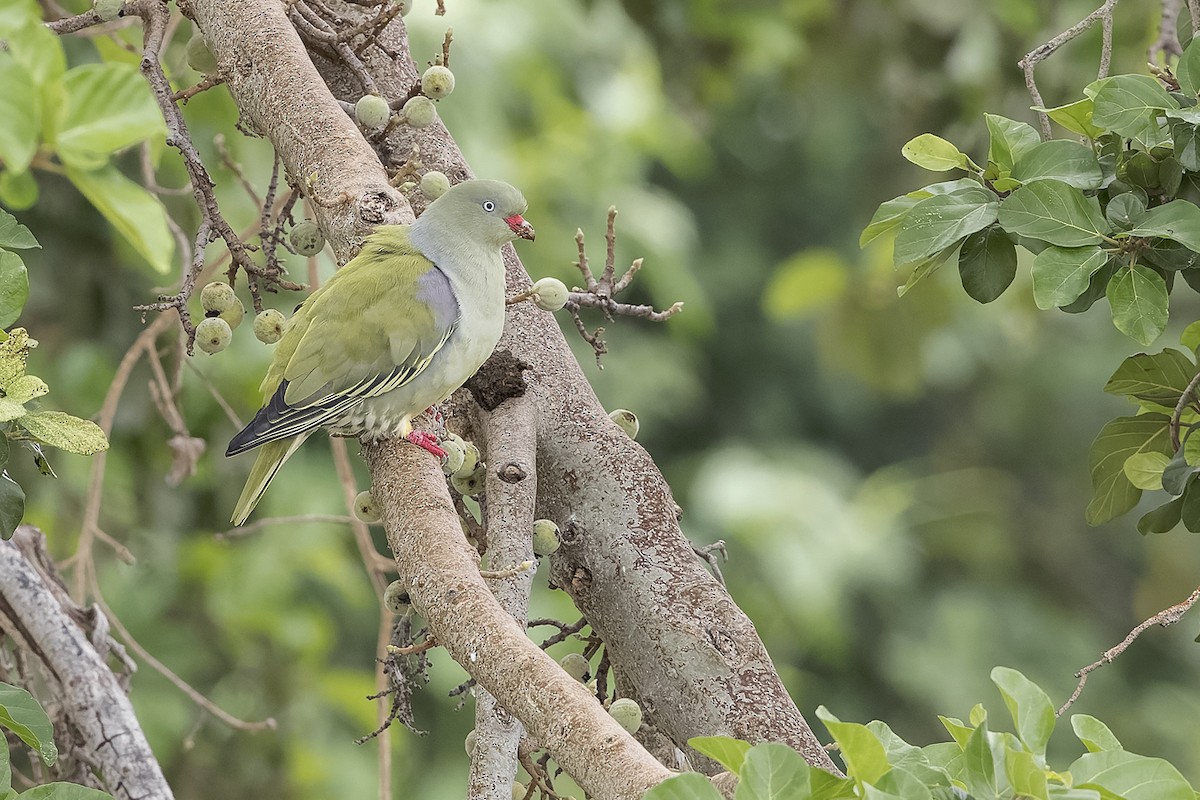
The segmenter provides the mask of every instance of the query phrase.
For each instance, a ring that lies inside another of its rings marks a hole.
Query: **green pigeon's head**
[[[519,190],[503,182],[491,180],[468,180],[453,186],[430,204],[419,220],[425,225],[441,225],[452,226],[455,232],[486,244],[498,247],[517,237],[534,240],[534,228],[521,216],[527,210],[527,202]]]

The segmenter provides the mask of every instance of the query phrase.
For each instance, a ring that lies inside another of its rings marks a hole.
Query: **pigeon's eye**
[[[494,201],[487,200],[482,203],[483,211],[490,213],[494,211],[496,207]]]

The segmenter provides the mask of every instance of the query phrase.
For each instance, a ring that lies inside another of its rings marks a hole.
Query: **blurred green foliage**
[[[1200,542],[1183,532],[1141,539],[1129,520],[1087,530],[1087,446],[1104,421],[1127,407],[1100,390],[1130,346],[1100,311],[1070,317],[1036,312],[1023,263],[1012,291],[985,307],[964,297],[953,274],[936,274],[899,300],[886,244],[858,251],[857,236],[878,203],[920,184],[918,170],[897,156],[914,134],[933,130],[971,153],[986,150],[984,111],[1033,123],[1016,59],[1092,10],[1092,0],[691,2],[448,0],[448,17],[435,17],[431,0],[417,0],[407,22],[417,59],[431,59],[452,24],[457,90],[438,107],[477,173],[522,186],[540,237],[521,253],[531,274],[572,281],[576,226],[600,257],[606,207],[619,206],[617,260],[647,259],[628,300],[687,306],[666,326],[623,320],[607,328],[612,351],[598,372],[589,348],[568,332],[603,402],[638,413],[643,442],[672,483],[694,541],[728,540],[731,558],[723,567],[731,593],[756,622],[795,700],[809,716],[823,703],[846,719],[884,719],[909,742],[945,740],[936,714],[965,717],[999,662],[1021,669],[1061,703],[1076,683],[1072,673],[1123,637],[1138,620],[1183,598],[1197,583]],[[377,746],[352,743],[375,726],[372,679],[377,606],[346,528],[328,524],[270,527],[241,539],[217,541],[249,464],[219,455],[237,427],[209,391],[218,390],[243,419],[257,407],[256,387],[271,353],[244,331],[226,352],[188,361],[181,407],[191,432],[210,443],[194,475],[175,488],[163,484],[173,459],[140,363],[122,397],[111,438],[100,525],[136,554],[133,566],[101,552],[101,583],[109,603],[149,651],[222,706],[245,719],[277,718],[278,732],[238,733],[209,718],[152,669],[135,675],[133,700],[180,799],[373,797]],[[42,342],[29,363],[74,414],[99,410],[118,362],[143,325],[131,306],[153,299],[171,279],[147,268],[148,251],[118,234],[61,173],[35,167],[37,201],[18,215],[46,247],[28,254],[31,296],[20,323]],[[1167,758],[1195,781],[1200,775],[1195,621],[1148,633],[1113,665],[1094,674],[1075,710],[1103,718],[1128,750]],[[444,696],[465,674],[436,653],[428,687],[416,697],[417,723],[429,736],[393,732],[398,797],[461,798],[467,775],[462,743],[473,717]],[[264,142],[239,135],[229,94],[220,87],[191,99],[184,113],[235,229],[251,224],[258,210],[217,155],[218,134],[252,183],[264,187],[272,156]],[[77,539],[91,462],[63,455],[57,482],[35,479],[33,465],[12,465],[28,492],[28,520],[46,529],[55,554],[69,556]],[[266,496],[258,515],[341,513],[345,508],[324,441],[312,439]],[[1043,64],[1038,77],[1048,104],[1068,103],[1095,74],[1098,29]],[[141,29],[120,24],[108,35],[63,38],[68,64],[132,63]],[[1141,5],[1118,6],[1114,71],[1137,72],[1157,22]],[[174,151],[151,145],[159,186],[185,189],[186,176]],[[188,24],[177,28],[165,64],[180,87],[200,79],[183,61]],[[158,198],[190,237],[198,217],[186,190]],[[532,613],[574,619],[567,602],[538,582]],[[138,148],[111,157],[123,175],[141,178]],[[1172,326],[1197,317],[1196,300],[1177,297]],[[287,313],[298,297],[269,298]]]

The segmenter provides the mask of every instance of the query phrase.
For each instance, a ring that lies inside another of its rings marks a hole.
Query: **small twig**
[[[1187,611],[1200,600],[1200,587],[1197,587],[1186,600],[1161,611],[1142,622],[1131,631],[1122,642],[1105,652],[1100,659],[1086,666],[1076,673],[1078,684],[1066,702],[1056,711],[1056,716],[1061,717],[1079,697],[1084,687],[1089,673],[1112,662],[1128,648],[1140,634],[1153,625],[1159,625],[1165,627],[1178,622]]]
[[[1183,0],[1162,0],[1158,37],[1149,47],[1147,53],[1147,61],[1155,65],[1166,64],[1169,56],[1181,56],[1182,50],[1178,36],[1177,21]],[[1111,16],[1106,19],[1105,35],[1107,41],[1111,43]],[[1111,44],[1108,45],[1107,51],[1111,52]]]
[[[1065,44],[1089,29],[1098,21],[1103,21],[1107,31],[1101,56],[1100,67],[1100,77],[1105,77],[1111,60],[1111,29],[1113,9],[1119,0],[1106,0],[1103,4],[1080,21],[1063,32],[1028,53],[1018,63],[1024,74],[1027,89],[1035,106],[1045,108],[1045,104],[1037,87],[1034,72],[1036,66]],[[1049,116],[1044,112],[1038,112],[1042,136],[1045,141],[1052,137]]]
[[[707,545],[700,547],[693,546],[693,551],[709,565],[714,576],[721,585],[726,585],[718,563],[717,555],[720,555],[722,561],[728,562],[728,552],[725,540],[721,539]]]
[[[185,105],[194,96],[224,83],[224,78],[219,75],[207,75],[198,83],[186,89],[180,90],[172,94],[172,99]]]
[[[564,641],[570,636],[578,633],[588,624],[586,619],[581,617],[576,623],[568,625],[555,620],[543,619],[531,620],[526,627],[532,627],[546,625],[552,625],[559,628],[559,632],[545,640],[538,646],[544,650]]]
[[[434,637],[430,636],[424,641],[413,645],[402,647],[390,644],[386,646],[386,650],[389,654],[396,655],[410,655],[419,654],[438,646],[437,640]]]
[[[1182,415],[1200,384],[1200,371],[1191,380],[1181,395],[1173,411],[1169,424],[1169,431],[1174,452],[1178,452],[1181,445],[1180,436],[1180,427]]]

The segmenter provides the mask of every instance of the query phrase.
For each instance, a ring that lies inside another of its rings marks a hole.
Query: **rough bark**
[[[146,798],[169,800],[174,797],[145,738],[126,693],[76,618],[86,614],[74,605],[53,572],[44,549],[42,533],[28,526],[21,526],[11,540],[0,542],[0,628],[27,652],[41,661],[49,683],[49,700],[62,710],[77,740],[73,747],[87,756],[94,779],[119,800]]]
[[[569,676],[527,637],[524,628],[503,610],[478,573],[478,555],[464,538],[440,469],[433,457],[406,442],[388,441],[365,449],[374,480],[373,490],[393,501],[384,504],[384,521],[402,580],[407,584],[415,608],[427,621],[434,636],[447,652],[470,672],[480,687],[493,694],[589,795],[608,800],[632,800],[671,774],[629,735],[604,710],[584,686]]]
[[[811,763],[830,769],[834,766],[783,687],[751,622],[695,556],[679,528],[670,491],[648,454],[608,420],[551,315],[523,303],[512,308],[501,345],[534,367],[527,375],[537,417],[538,514],[557,521],[569,539],[553,561],[553,581],[570,594],[611,649],[613,661],[647,703],[651,721],[681,746],[690,736],[727,734],[753,741],[783,741],[800,750]],[[346,207],[323,212],[337,253],[344,258],[361,227],[381,215],[394,222],[408,218],[408,207],[387,185],[380,164],[339,105],[316,83],[322,74],[341,99],[353,101],[361,90],[358,80],[317,56],[321,74],[313,67],[279,5],[269,0],[191,0],[190,6],[245,117],[272,139],[291,175],[317,174],[322,197],[348,196]],[[426,573],[442,554],[418,549],[422,542],[436,551],[447,543],[426,537],[397,513],[420,499],[413,496],[441,480],[435,468],[396,453],[372,459],[374,482],[387,512],[389,536],[402,571]],[[423,163],[458,180],[471,173],[453,141],[439,123],[416,133],[404,128],[385,146],[400,153],[419,140]],[[381,94],[402,97],[418,74],[411,58],[391,59],[368,49],[366,60]],[[519,670],[506,673],[515,683],[486,685],[510,712],[529,723],[521,708],[543,718],[550,698],[539,689],[540,705],[523,695],[532,674]],[[457,541],[462,538],[450,508],[439,503],[423,510],[422,518]],[[379,38],[390,48],[408,54],[403,26],[398,17]],[[507,261],[510,292],[529,285],[529,277],[511,252]],[[478,629],[498,624],[498,620],[467,615],[464,620]],[[421,610],[436,614],[450,607],[429,600]],[[446,630],[447,619],[427,617],[436,630]],[[480,665],[468,659],[463,665],[479,679]],[[479,651],[450,649],[458,659]],[[482,608],[499,609],[489,593]],[[342,7],[347,19],[355,19],[355,9]]]
[[[488,542],[485,554],[490,570],[504,570],[532,560],[531,532],[537,489],[535,462],[534,410],[529,398],[515,397],[507,400],[484,420],[482,428],[491,462],[486,481]],[[468,800],[510,800],[517,762],[517,750],[524,732],[522,723],[507,712],[490,692],[480,689],[476,693],[476,746],[468,782]],[[527,620],[529,600],[534,574],[532,569],[492,582],[492,591],[500,605],[523,628]]]

